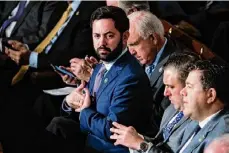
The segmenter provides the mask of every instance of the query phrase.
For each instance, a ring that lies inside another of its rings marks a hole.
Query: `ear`
[[[207,103],[209,104],[213,103],[216,99],[217,95],[216,90],[214,88],[210,88],[209,90],[208,88],[207,95]]]
[[[128,30],[124,32],[123,35],[123,41],[122,39],[123,43],[123,44],[127,44],[127,42],[129,35],[129,31]]]
[[[158,38],[159,40],[158,36],[160,36],[155,33],[154,33],[149,36],[151,41],[152,41],[155,46],[158,44]]]

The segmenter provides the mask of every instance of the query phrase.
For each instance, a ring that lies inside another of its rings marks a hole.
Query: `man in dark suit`
[[[127,44],[127,40],[129,35],[128,31],[129,27],[129,21],[123,10],[117,7],[107,6],[98,9],[92,14],[91,21],[93,32],[93,41],[96,52],[102,62],[96,66],[86,88],[85,89],[82,83],[77,89],[67,96],[62,108],[66,111],[70,111],[71,115],[77,114],[75,112],[79,112],[80,127],[81,131],[87,134],[87,138],[86,145],[91,148],[95,149],[96,151],[110,153],[116,152],[127,153],[129,149],[121,146],[114,146],[110,139],[111,131],[110,133],[111,122],[116,121],[120,122],[125,125],[132,125],[137,129],[145,133],[149,126],[150,120],[151,104],[152,98],[150,92],[150,85],[146,75],[136,59],[128,53]],[[72,136],[72,133],[76,133],[76,128],[72,130],[69,119],[61,117],[59,118],[54,118],[50,125],[46,129],[56,134],[66,137],[75,137],[75,142],[83,140],[77,140],[77,135]],[[86,94],[81,94],[83,90]],[[144,93],[145,97],[141,97]],[[74,119],[78,121],[78,117]]]
[[[4,38],[22,41],[22,42],[28,44],[29,48],[34,49],[47,34],[54,25],[55,24],[49,22],[50,18],[55,14],[52,13],[55,13],[56,18],[60,17],[62,9],[58,10],[61,11],[58,13],[56,9],[59,4],[58,2],[51,2],[21,1],[23,2],[17,1],[6,1],[8,2],[4,2],[4,6],[0,13],[0,23],[1,27],[0,34],[1,34],[0,38]],[[21,13],[16,12],[19,8],[21,2],[25,3],[22,9]],[[7,20],[8,20],[12,18],[19,14],[19,16],[14,20],[8,24],[6,24]],[[51,21],[56,23],[56,20]]]
[[[41,88],[37,88],[31,81],[30,75],[34,71],[41,71],[50,70],[50,63],[53,63],[55,65],[67,65],[69,61],[72,57],[83,57],[87,54],[92,54],[94,55],[91,35],[90,20],[90,14],[102,3],[98,2],[75,1],[71,3],[75,6],[71,15],[72,15],[65,27],[58,31],[58,36],[54,37],[56,38],[55,43],[49,44],[52,48],[45,48],[44,51],[37,56],[37,62],[35,61],[36,68],[29,67],[28,72],[23,79],[12,87],[11,86],[10,90],[7,95],[7,101],[4,103],[5,105],[2,112],[5,115],[2,115],[4,124],[3,129],[7,132],[4,132],[4,139],[11,140],[13,146],[30,146],[30,144],[34,142],[39,135],[38,131],[43,130],[43,125],[39,118],[33,109],[33,102],[42,92]],[[32,53],[26,46],[16,41],[10,41],[15,44],[15,50],[19,51],[9,50],[8,49],[9,55],[12,59],[21,59],[22,52],[28,54]],[[45,81],[45,85],[53,81],[55,86],[59,87],[64,84],[58,84],[58,81],[54,81],[53,76],[52,76],[49,81]],[[66,9],[68,6],[68,2],[60,2],[64,5],[59,8],[64,7],[66,11]],[[13,138],[9,139],[9,132],[18,139]],[[14,124],[17,125],[18,132],[13,130]],[[6,108],[10,108],[13,113],[9,113]],[[15,114],[17,114],[18,119],[15,121]],[[14,57],[12,58],[11,56],[12,54],[17,56],[18,58]],[[29,61],[28,56],[24,61]],[[9,147],[13,149],[17,147]],[[79,5],[74,4],[78,2]],[[9,120],[13,121],[15,122],[9,122]],[[34,121],[34,123],[30,122]]]
[[[160,103],[164,97],[163,94],[164,87],[162,79],[162,68],[171,53],[178,50],[178,49],[173,46],[172,42],[164,37],[164,29],[162,24],[160,20],[155,16],[149,12],[141,11],[137,11],[129,15],[130,23],[130,36],[128,39],[128,45],[130,53],[135,56],[144,67],[150,81],[153,95],[154,104],[155,104],[154,108],[154,112],[156,112],[157,116],[154,120],[159,127],[162,116],[164,111],[169,104],[170,103]],[[73,71],[78,76],[82,76],[79,72],[88,72],[88,66],[86,67],[72,67]],[[140,22],[143,20],[147,20],[147,22]],[[79,64],[83,62],[79,60]],[[90,74],[89,72],[84,74]]]
[[[193,152],[197,153],[199,152],[203,152],[205,147],[213,140],[217,137],[229,132],[229,127],[228,123],[229,119],[228,104],[228,90],[225,90],[229,84],[228,77],[229,76],[228,67],[215,61],[209,61],[199,61],[194,64],[187,78],[185,88],[182,89],[181,93],[183,97],[184,103],[184,107],[183,112],[185,116],[189,116],[193,121],[188,124],[188,128],[184,132],[184,134],[181,140],[181,144],[177,151],[177,152],[182,153]]]
[[[128,147],[132,150],[129,152],[140,152],[140,150],[143,152],[155,152],[160,150],[164,151],[169,150],[173,150],[175,151],[180,144],[180,137],[183,133],[186,126],[190,121],[187,117],[183,117],[182,113],[183,107],[183,101],[180,92],[185,85],[185,81],[187,77],[189,72],[187,70],[191,64],[199,58],[196,54],[189,52],[174,52],[170,57],[166,63],[164,67],[163,81],[165,85],[164,96],[165,96],[164,100],[169,100],[171,103],[169,107],[165,110],[160,127],[160,130],[154,138],[150,138],[146,136],[140,136],[135,129],[121,125],[122,124],[114,123],[114,128],[111,128],[111,132],[115,133],[110,137],[115,140],[116,145],[120,144]]]
[[[60,4],[60,2],[52,2],[18,1],[5,1],[0,12],[0,66],[0,70],[2,74],[0,79],[1,89],[6,90],[5,88],[10,84],[11,79],[18,70],[18,66],[9,58],[4,54],[4,47],[2,44],[3,39],[12,39],[19,40],[28,45],[32,50],[44,38],[54,25],[58,18],[61,14],[61,8],[57,13],[57,8]],[[19,8],[21,11],[21,13],[18,13]],[[12,17],[14,20],[11,21]],[[23,3],[23,6],[20,5]],[[13,17],[18,16],[15,18]]]
[[[159,127],[164,110],[169,104],[162,104],[160,103],[164,97],[163,94],[164,87],[162,77],[162,68],[168,59],[171,53],[178,50],[175,48],[170,40],[164,37],[164,29],[162,24],[160,20],[150,12],[142,11],[132,12],[128,17],[130,21],[130,36],[128,40],[128,46],[131,54],[137,58],[141,64],[145,66],[145,71],[150,81],[154,100],[155,104],[154,111],[157,111],[156,123]],[[148,22],[142,22],[142,20],[146,21]]]

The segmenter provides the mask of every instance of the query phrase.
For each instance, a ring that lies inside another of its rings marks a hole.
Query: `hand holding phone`
[[[10,49],[15,50],[12,46],[13,45],[9,44],[7,39],[2,39],[2,46],[3,48],[6,47]]]
[[[52,64],[51,63],[52,68],[59,73],[64,74],[62,75],[67,75],[73,78],[76,78],[76,76],[71,72],[66,69],[63,68],[59,66],[55,66]]]

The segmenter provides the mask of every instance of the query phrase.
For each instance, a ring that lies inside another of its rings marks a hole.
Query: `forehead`
[[[200,79],[202,75],[202,71],[198,70],[194,70],[190,72],[186,81],[186,82],[190,83],[195,84],[199,83],[200,85],[201,81]]]
[[[118,7],[118,0],[106,0],[107,7],[108,6],[114,6]]]
[[[164,71],[163,75],[163,79],[164,83],[181,83],[179,79],[179,75],[178,71],[174,68],[173,67],[168,67],[170,68],[166,68]]]
[[[117,30],[115,27],[114,21],[111,19],[99,19],[101,20],[97,20],[93,21],[92,27],[93,33],[96,32],[96,33],[105,32],[111,31],[116,32]]]
[[[131,24],[130,23],[129,34],[128,42],[131,43],[135,42],[141,38],[135,27],[135,25]]]

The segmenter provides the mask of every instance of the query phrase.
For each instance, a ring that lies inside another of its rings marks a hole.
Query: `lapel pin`
[[[159,70],[160,74],[163,70],[163,67],[160,67]]]
[[[104,83],[107,83],[108,82],[108,78],[105,78],[104,81]]]
[[[201,137],[200,139],[199,137],[199,142],[202,142],[205,137],[204,135],[202,136]]]
[[[77,17],[79,15],[79,11],[77,11],[76,14]]]

